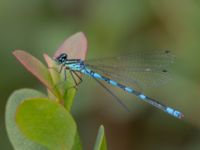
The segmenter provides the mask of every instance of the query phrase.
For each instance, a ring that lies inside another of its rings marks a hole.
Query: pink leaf
[[[55,94],[54,86],[49,72],[46,66],[37,59],[28,53],[24,51],[20,50],[15,50],[13,53],[13,54],[25,68],[37,78],[50,90],[51,90],[51,92]]]
[[[54,58],[55,58],[61,54],[61,53],[65,53],[67,54],[69,58],[76,59],[80,59],[85,60],[85,59],[87,52],[87,39],[83,32],[79,32],[71,36],[67,39],[64,42],[57,50],[55,54],[54,53]]]

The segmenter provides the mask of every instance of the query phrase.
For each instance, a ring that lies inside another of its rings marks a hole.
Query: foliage
[[[44,150],[48,149],[55,150],[78,150],[82,149],[82,148],[76,123],[73,118],[70,112],[76,92],[76,89],[72,88],[73,84],[71,77],[67,78],[67,81],[63,81],[63,75],[58,72],[59,68],[51,58],[46,54],[44,54],[45,61],[47,62],[48,68],[36,58],[24,51],[20,50],[15,50],[13,53],[14,55],[24,67],[38,79],[47,88],[48,94],[46,95],[34,90],[30,89],[23,89],[15,91],[10,97],[7,104],[6,111],[6,125],[9,137],[14,148],[18,150],[25,150],[27,149],[32,150],[39,149]],[[66,40],[55,53],[54,58],[63,53],[67,53],[69,57],[85,59],[86,54],[87,50],[87,40],[83,33],[77,33]],[[102,150],[106,149],[106,144],[103,126],[101,126],[99,130],[99,134],[95,146],[94,150]],[[62,82],[62,85],[59,84]]]
[[[94,150],[107,150],[106,144],[106,140],[105,136],[104,127],[102,126],[100,126],[98,134],[95,145]]]

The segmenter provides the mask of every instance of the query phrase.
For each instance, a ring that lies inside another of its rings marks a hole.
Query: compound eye
[[[66,61],[67,59],[67,54],[65,53],[60,54],[55,60],[59,63],[62,63]]]
[[[67,57],[67,54],[66,53],[62,53],[60,56],[60,58],[65,59],[66,61]]]

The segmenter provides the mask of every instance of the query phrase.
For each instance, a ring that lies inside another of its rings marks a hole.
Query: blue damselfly
[[[99,83],[111,93],[118,101],[121,104],[126,108],[127,108],[109,89],[100,82],[100,80],[104,81],[111,85],[119,88],[138,97],[139,99],[148,103],[177,118],[182,118],[184,114],[155,100],[147,96],[141,92],[135,89],[133,85],[148,86],[155,86],[159,84],[164,83],[169,79],[168,72],[167,68],[173,63],[174,56],[167,50],[162,51],[150,51],[142,53],[133,54],[129,54],[117,57],[105,58],[101,59],[97,59],[82,61],[84,60],[78,59],[68,58],[68,55],[65,53],[60,54],[55,60],[59,66],[60,64],[61,66],[60,72],[63,68],[69,71],[76,85],[76,86],[81,83],[82,79],[78,73],[84,74],[95,79]],[[77,83],[76,78],[80,79]]]

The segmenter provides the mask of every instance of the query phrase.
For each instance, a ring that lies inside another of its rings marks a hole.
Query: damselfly
[[[80,59],[72,59],[67,57],[69,56],[65,53],[60,54],[55,60],[59,66],[61,64],[61,69],[69,70],[70,73],[76,85],[76,86],[82,82],[82,80],[79,73],[84,74],[95,79],[99,83],[110,93],[117,99],[117,101],[127,109],[126,105],[123,104],[118,97],[113,94],[106,86],[100,82],[100,80],[104,81],[111,85],[122,89],[123,90],[136,96],[141,100],[146,102],[154,106],[175,117],[180,118],[184,117],[182,113],[155,100],[147,96],[133,87],[134,84],[143,86],[148,85],[154,86],[155,85],[166,82],[168,79],[168,70],[166,69],[173,61],[173,55],[167,50],[164,51],[155,51],[147,52],[136,54],[132,54],[116,57],[88,60],[84,61]],[[76,78],[78,78],[79,82],[76,81]]]

